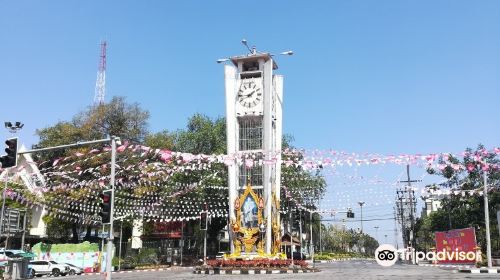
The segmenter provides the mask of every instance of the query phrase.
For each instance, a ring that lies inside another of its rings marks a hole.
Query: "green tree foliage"
[[[71,233],[72,229],[72,224],[56,218],[52,216],[47,215],[42,218],[46,225],[46,233],[50,243],[65,243],[69,242],[69,237]]]
[[[360,233],[352,229],[347,230],[343,228],[333,225],[323,226],[322,233],[322,245],[325,252],[333,252],[337,253],[342,252],[360,252],[363,247],[364,251],[367,256],[373,256],[376,249],[379,245],[378,241],[374,238],[369,235],[364,233]]]
[[[75,115],[71,121],[61,121],[52,126],[37,130],[36,133],[39,137],[39,141],[33,148],[43,148],[48,147],[104,138],[110,135],[117,136],[133,142],[142,142],[148,133],[148,126],[149,112],[140,108],[138,103],[128,104],[124,97],[113,97],[111,101],[97,107],[89,107],[85,110]],[[75,149],[63,149],[59,150],[36,154],[38,160],[49,160],[68,155],[70,153],[75,151]],[[79,149],[87,151],[89,147]]]
[[[124,140],[135,142],[142,142],[145,138],[148,132],[148,124],[149,112],[140,108],[137,103],[130,104],[126,102],[125,97],[113,97],[111,101],[96,107],[89,107],[85,110],[75,115],[71,121],[61,121],[52,126],[37,130],[39,141],[33,148],[42,148],[74,143],[81,141],[85,141],[104,138],[110,135],[121,137]],[[79,223],[69,223],[63,220],[52,217],[45,217],[46,222],[48,227],[47,232],[49,239],[55,240],[66,241],[63,237],[68,235],[67,229],[70,228],[73,235],[72,242],[78,242],[79,232],[83,229]],[[37,161],[54,161],[55,159],[71,155],[77,152],[85,152],[90,150],[94,146],[88,146],[84,147],[67,149],[62,149],[35,154]],[[78,189],[71,189],[69,190],[61,190],[45,193],[44,198],[48,201],[52,200],[58,197],[67,196],[71,198],[78,199],[88,194],[88,190]],[[98,159],[81,163],[80,167],[84,169],[89,167],[102,165],[104,163],[109,162],[109,157],[103,157]],[[86,239],[90,239],[91,231],[91,227],[86,227]],[[84,174],[81,178],[82,180],[86,179]]]
[[[421,219],[417,220],[416,226],[417,236],[417,245],[422,249],[427,249],[435,246],[434,241],[434,232],[471,227],[476,228],[476,239],[485,253],[486,249],[486,241],[484,210],[484,196],[472,195],[468,194],[464,196],[460,195],[451,195],[444,197],[441,201],[441,209],[426,216]],[[482,158],[487,164],[498,164],[500,161],[497,156],[493,153],[487,151],[481,144],[476,150],[466,149],[466,155],[461,160],[456,158],[449,158],[450,162],[464,165],[466,170],[456,170],[449,166],[441,170],[429,169],[427,173],[439,175],[448,180],[439,187],[443,188],[450,188],[461,191],[472,190],[482,191],[484,186],[483,181],[483,166],[477,159]],[[496,212],[500,206],[500,194],[497,187],[490,190],[489,197],[489,210],[492,247],[494,254],[500,254],[500,242]],[[487,171],[488,182],[493,186],[500,178],[500,173],[498,169],[489,168]],[[437,186],[428,186],[428,188],[437,188]]]

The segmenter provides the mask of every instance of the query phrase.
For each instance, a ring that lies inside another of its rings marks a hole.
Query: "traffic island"
[[[207,261],[207,265],[197,266],[193,272],[195,274],[237,274],[241,275],[248,274],[279,274],[306,273],[319,272],[319,269],[310,267],[306,261],[295,261],[292,266],[292,260],[257,259],[259,260],[213,260]]]
[[[246,269],[232,269],[228,268],[218,269],[214,269],[212,268],[206,269],[198,267],[192,272],[195,274],[201,274],[218,275],[229,274],[242,275],[246,274],[250,275],[257,274],[281,274],[304,273],[308,273],[319,272],[319,269],[307,268],[302,268],[296,269],[292,268],[288,269],[269,269],[264,268]]]

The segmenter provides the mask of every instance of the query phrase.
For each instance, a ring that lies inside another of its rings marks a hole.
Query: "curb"
[[[222,274],[229,275],[252,274],[287,274],[308,273],[319,272],[319,270],[299,269],[293,270],[289,269],[285,270],[264,270],[266,269],[258,270],[254,269],[244,270],[222,270],[206,269],[204,270],[197,270],[193,271],[193,274],[206,274],[215,275],[219,274],[224,275]]]
[[[481,273],[500,274],[500,269],[497,269],[480,268],[476,269],[459,269],[458,272],[463,273],[468,273],[477,274]]]
[[[346,261],[358,261],[369,260],[371,259],[357,258],[352,258],[350,259],[341,259],[323,260],[315,260],[314,263],[330,263]],[[309,260],[308,263],[311,263]]]
[[[418,266],[427,267],[434,267],[451,268],[456,268],[466,270],[466,269],[470,269],[473,267],[468,266],[458,265],[454,265],[436,264],[417,264]]]
[[[193,267],[170,267],[168,268],[148,269],[133,270],[113,271],[112,274],[135,273],[136,272],[152,272],[167,271],[183,269],[193,269]],[[81,276],[101,275],[105,275],[107,273],[105,272],[95,272],[93,273],[82,273]]]

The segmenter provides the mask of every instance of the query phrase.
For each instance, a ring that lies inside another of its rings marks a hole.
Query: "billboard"
[[[440,260],[439,263],[457,263],[461,264],[466,263],[474,263],[474,261],[459,258],[459,254],[465,254],[471,252],[476,253],[476,246],[477,246],[475,233],[475,229],[471,227],[471,228],[458,229],[442,232],[435,232],[436,252],[445,252],[446,260]]]

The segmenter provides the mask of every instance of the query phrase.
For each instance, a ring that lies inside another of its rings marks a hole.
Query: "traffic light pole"
[[[1,211],[0,230],[0,240],[3,234],[4,215],[5,203],[5,193],[8,186],[8,173],[6,173],[5,182],[5,186],[2,193],[2,206]],[[5,246],[3,254],[5,257],[5,250],[7,249],[6,246]]]
[[[106,259],[107,264],[106,269],[106,280],[111,280],[112,256],[112,251],[114,236],[113,232],[114,214],[114,200],[115,178],[116,152],[116,138],[112,136],[111,141],[111,173],[110,178],[111,192],[110,190],[111,196],[110,219],[109,234]]]
[[[63,145],[51,147],[22,151],[18,151],[17,154],[27,154],[45,151],[55,150],[58,149],[75,147],[87,145],[92,144],[103,143],[110,142],[111,139],[107,138],[105,139],[95,140],[91,141],[79,142],[72,144]]]
[[[111,190],[110,188],[111,196],[110,219],[110,225],[108,242],[107,247],[106,270],[106,280],[111,280],[112,253],[113,241],[114,237],[113,232],[113,221],[114,199],[115,176],[116,154],[116,142],[119,138],[113,136],[110,138],[102,139],[98,140],[79,142],[73,144],[63,145],[38,149],[34,149],[20,152],[17,152],[17,154],[28,154],[38,152],[54,150],[58,149],[75,147],[87,145],[92,144],[103,143],[107,143],[111,142],[111,169],[110,180]]]

